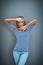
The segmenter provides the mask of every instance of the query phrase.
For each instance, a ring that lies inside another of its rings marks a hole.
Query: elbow
[[[9,24],[10,21],[8,19],[4,19],[4,23],[7,24]]]
[[[35,18],[33,21],[34,25],[38,24],[37,23],[37,20]]]

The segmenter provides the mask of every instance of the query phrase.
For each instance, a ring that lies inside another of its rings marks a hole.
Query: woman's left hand
[[[27,30],[27,26],[25,26],[27,25],[23,26],[22,25],[21,30],[26,31]]]

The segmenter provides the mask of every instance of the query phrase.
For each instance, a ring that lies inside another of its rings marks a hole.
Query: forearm
[[[26,24],[27,27],[34,25],[37,23],[37,20],[35,19]]]
[[[9,23],[13,21],[16,21],[16,18],[10,18],[3,20],[6,22],[4,23]]]

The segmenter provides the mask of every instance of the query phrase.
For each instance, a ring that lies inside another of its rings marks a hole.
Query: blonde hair
[[[25,25],[26,25],[26,21],[25,21],[23,16],[18,16],[18,18],[22,18],[24,21],[23,20],[24,24]],[[16,21],[16,27],[19,28],[18,23],[18,21]]]

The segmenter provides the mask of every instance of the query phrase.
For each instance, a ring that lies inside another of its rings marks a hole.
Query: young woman
[[[19,16],[16,18],[11,18],[5,19],[5,24],[7,24],[12,31],[14,34],[15,32],[16,38],[17,36],[17,41],[15,46],[13,50],[13,55],[16,65],[25,65],[27,59],[29,54],[28,47],[29,40],[30,34],[30,32],[33,26],[37,23],[36,19],[33,20],[27,23],[26,22],[23,16]],[[15,25],[11,22],[16,22],[16,25]]]

